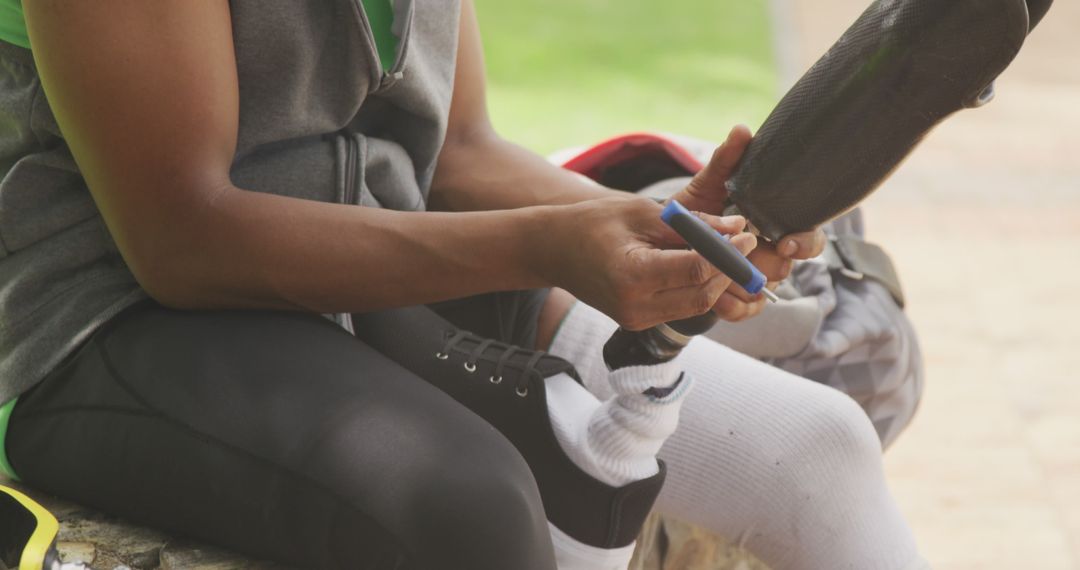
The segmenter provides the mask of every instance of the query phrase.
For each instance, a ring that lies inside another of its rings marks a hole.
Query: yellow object
[[[56,560],[54,545],[59,529],[59,524],[56,518],[36,502],[24,494],[12,488],[0,485],[0,500],[5,493],[17,503],[10,508],[21,509],[15,514],[0,513],[9,522],[22,518],[27,521],[26,528],[16,534],[27,538],[18,562],[17,570],[45,570],[45,563],[48,558]],[[0,507],[0,512],[10,502],[5,501]]]

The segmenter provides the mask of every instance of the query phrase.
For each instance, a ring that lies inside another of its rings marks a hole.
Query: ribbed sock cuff
[[[610,397],[613,393],[608,383],[608,370],[603,359],[603,346],[617,328],[616,323],[597,309],[579,301],[575,303],[561,323],[553,339],[549,352],[562,358],[573,364],[590,392],[602,399]]]
[[[612,372],[609,377],[616,396],[606,401],[593,415],[590,421],[586,442],[597,463],[611,479],[621,481],[625,484],[655,475],[659,468],[655,458],[666,439],[677,429],[681,404],[692,385],[692,379],[683,373],[675,363],[671,362],[656,366],[638,366],[625,368]],[[673,389],[661,398],[643,392],[657,387]]]
[[[604,549],[580,543],[553,525],[549,523],[549,527],[555,549],[558,570],[624,570],[629,566],[634,552],[635,543],[623,547],[614,549]]]
[[[673,361],[650,366],[631,366],[618,369],[608,374],[609,383],[616,394],[621,395],[642,395],[649,390],[657,388],[673,388],[677,383],[681,386],[682,369],[680,365]]]

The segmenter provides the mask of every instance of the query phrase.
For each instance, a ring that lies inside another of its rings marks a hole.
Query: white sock
[[[676,360],[698,384],[681,405],[681,423],[659,453],[668,465],[668,478],[656,508],[664,513],[707,528],[748,548],[774,570],[814,570],[822,568],[858,568],[862,570],[905,570],[928,567],[919,554],[913,536],[886,487],[877,435],[862,409],[840,391],[799,378],[701,337],[695,339]],[[588,389],[599,398],[610,398],[616,391],[609,385],[601,350],[616,325],[610,318],[580,302],[573,307],[554,338],[550,352],[573,362]]]
[[[689,391],[692,381],[673,362],[656,366],[637,366],[624,368],[608,374],[613,395],[603,403],[567,374],[558,374],[545,380],[549,417],[557,439],[563,450],[576,465],[594,478],[613,487],[621,487],[656,475],[660,471],[656,456],[665,440],[676,430],[681,402]],[[634,551],[634,544],[615,549],[604,549],[582,544],[551,525],[559,570],[626,570]],[[645,393],[655,388],[668,389],[657,395]]]
[[[693,381],[672,363],[662,365],[629,367],[610,373],[611,386],[616,394],[602,403],[571,377],[561,374],[548,378],[546,384],[549,417],[560,445],[575,464],[596,479],[610,486],[619,487],[656,475],[659,470],[656,456],[664,442],[676,430],[681,403]],[[659,397],[644,394],[651,388],[671,388],[671,392]]]
[[[603,549],[583,544],[564,533],[549,522],[549,527],[556,556],[557,570],[626,570],[632,558],[636,543],[614,549]]]
[[[589,391],[599,398],[606,399],[614,395],[614,391],[608,381],[608,370],[602,354],[602,348],[618,327],[616,323],[601,312],[582,302],[576,301],[558,328],[548,351],[572,363]]]

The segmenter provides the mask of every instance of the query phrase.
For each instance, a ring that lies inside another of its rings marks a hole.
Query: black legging
[[[125,310],[99,330],[43,382],[20,398],[10,423],[6,447],[14,470],[31,486],[137,521],[218,544],[256,556],[311,568],[554,570],[555,562],[545,516],[533,475],[517,450],[491,426],[463,406],[327,320],[315,315],[262,311],[174,311],[148,301]],[[465,325],[512,342],[531,342],[542,292],[487,296],[440,305],[440,312],[452,320],[472,319]]]

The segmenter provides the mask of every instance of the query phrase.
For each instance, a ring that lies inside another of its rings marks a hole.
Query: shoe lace
[[[495,342],[493,339],[485,339],[470,353],[465,364],[466,369],[473,373],[476,369],[477,361],[487,348]]]
[[[522,368],[522,373],[515,388],[515,393],[520,397],[525,397],[529,394],[528,385],[528,379],[530,375],[542,381],[544,376],[536,366],[547,353],[543,351],[529,351],[518,346],[488,338],[484,339],[467,331],[458,329],[446,331],[445,335],[447,339],[441,350],[434,355],[440,360],[447,360],[454,349],[466,339],[478,343],[469,353],[463,365],[469,373],[476,372],[479,359],[492,360],[490,356],[486,355],[487,351],[493,347],[500,352],[498,359],[494,360],[496,364],[493,373],[489,378],[490,383],[498,385],[502,383],[506,368],[518,368],[510,362],[515,354],[527,352],[532,353]]]
[[[435,357],[440,360],[446,360],[449,358],[450,352],[461,340],[468,336],[469,332],[462,330],[458,330],[456,331],[447,331],[446,335],[448,339],[441,350],[435,354]]]
[[[494,384],[498,384],[502,382],[503,378],[503,371],[506,364],[514,353],[519,351],[518,346],[510,345],[501,355],[497,362],[494,372],[494,374],[489,380]]]

